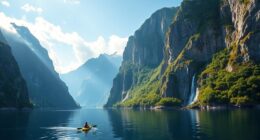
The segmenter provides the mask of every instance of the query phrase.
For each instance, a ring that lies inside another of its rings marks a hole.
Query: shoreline
[[[238,109],[260,109],[260,105],[244,106],[227,105],[219,105],[211,106],[207,105],[209,106],[197,106],[189,107],[191,106],[179,107],[175,107],[159,106],[143,107],[105,107],[102,109],[111,109],[128,110],[156,110],[154,111],[159,110],[221,110]]]
[[[260,109],[260,105],[248,106],[239,106],[223,105],[219,105],[217,106],[192,106],[178,107],[160,106],[142,107],[109,107],[97,108],[100,109],[107,109],[124,110],[148,110],[152,111],[169,110],[199,110],[203,111],[218,110],[228,110],[233,109],[231,110],[238,109]],[[71,109],[53,108],[24,108],[6,107],[2,107],[1,109],[0,107],[0,111],[27,111],[42,110],[46,110],[61,111],[76,110],[81,109],[85,109],[83,108],[75,108]],[[90,109],[98,109],[96,108],[87,108]]]

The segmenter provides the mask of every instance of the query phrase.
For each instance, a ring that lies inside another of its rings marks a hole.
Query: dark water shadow
[[[72,113],[71,111],[54,111],[34,110],[32,111],[0,111],[0,138],[7,139],[20,139],[30,140],[43,139],[55,139],[55,133],[58,133],[53,129],[48,129],[50,128],[61,127],[59,128],[65,127],[68,120],[68,119]]]
[[[260,139],[260,120],[259,122],[260,114],[260,110],[221,110],[209,111],[187,110],[179,110],[157,111],[117,110],[107,110],[112,128],[113,133],[113,137],[125,140],[141,140],[145,139],[154,140],[162,139],[173,140],[209,140],[207,139],[216,140],[243,140],[247,139],[254,140]]]

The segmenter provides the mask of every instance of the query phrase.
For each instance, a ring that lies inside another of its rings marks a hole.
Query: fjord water
[[[200,139],[204,140],[208,139],[217,140],[260,140],[260,110],[221,110],[209,111],[187,110],[148,111],[142,110],[114,110],[92,109],[80,109],[78,110],[57,111],[51,110],[17,111],[0,111],[0,139],[6,140],[15,139],[35,140],[38,139],[75,139],[112,140],[116,139],[129,140],[168,140],[193,140]],[[76,128],[82,126],[85,121],[99,126],[87,133],[77,131]]]

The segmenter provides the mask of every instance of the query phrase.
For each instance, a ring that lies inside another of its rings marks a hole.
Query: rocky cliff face
[[[259,61],[259,43],[255,40],[260,36],[255,33],[259,24],[257,18],[257,13],[259,13],[259,2],[251,0],[247,1],[239,1],[231,0],[227,1],[213,0],[206,1],[200,0],[194,1],[184,1],[175,19],[175,21],[170,28],[170,32],[167,41],[166,50],[165,64],[167,68],[162,79],[162,87],[161,94],[165,97],[175,97],[180,99],[183,101],[183,105],[189,105],[188,101],[191,93],[192,81],[192,77],[199,75],[203,71],[205,66],[212,62],[212,57],[218,52],[226,48],[230,48],[230,54],[227,54],[228,62],[222,62],[222,65],[227,65],[227,70],[233,71],[233,65],[240,65],[249,62],[250,60]],[[207,78],[199,80],[203,83]]]
[[[89,107],[102,107],[106,102],[109,95],[110,87],[111,89],[113,79],[116,75],[118,72],[120,64],[121,64],[122,58],[121,56],[113,55],[102,54],[97,58],[93,58],[89,60],[84,64],[77,69],[73,71],[66,74],[61,75],[62,78],[68,86],[70,92],[73,96],[76,101],[82,106]]]
[[[172,24],[170,25],[169,30],[165,36],[163,59],[155,65],[150,65],[149,61],[157,62],[152,59],[152,54],[148,53],[149,57],[143,57],[146,55],[140,55],[146,60],[138,59],[141,57],[133,57],[143,51],[133,52],[128,46],[123,53],[128,55],[131,59],[124,58],[124,60],[132,60],[127,65],[123,62],[120,72],[114,81],[114,85],[111,91],[111,97],[107,105],[110,106],[114,103],[119,102],[119,105],[126,106],[152,106],[159,103],[174,104],[176,98],[180,100],[183,106],[189,105],[193,101],[201,105],[216,104],[235,104],[248,103],[252,104],[259,103],[260,95],[258,91],[260,86],[259,67],[259,54],[260,50],[259,41],[259,11],[260,5],[258,0],[184,0],[179,8]],[[149,68],[148,72],[138,66],[143,64]],[[132,41],[133,37],[129,39],[129,46],[137,46]],[[156,47],[151,47],[149,51],[158,50]],[[198,94],[197,98],[192,94]],[[168,101],[169,97],[173,100]],[[138,81],[135,77],[139,77]],[[126,69],[126,66],[131,67]],[[142,80],[140,81],[140,75]]]
[[[113,86],[111,90],[109,99],[106,106],[111,106],[115,103],[122,100],[127,97],[127,93],[131,87],[137,84],[140,80],[137,75],[141,70],[142,68],[146,67],[150,69],[156,68],[161,62],[163,58],[165,41],[166,36],[165,35],[170,25],[177,10],[177,8],[166,8],[159,10],[153,14],[150,18],[146,20],[144,24],[137,30],[133,36],[129,37],[129,39],[123,55],[123,62],[121,66],[119,74],[116,77],[113,82]]]
[[[207,105],[222,104],[230,104],[240,106],[249,106],[254,105],[260,103],[260,96],[259,89],[260,91],[259,52],[260,54],[259,37],[260,37],[259,30],[260,23],[259,18],[260,8],[260,4],[258,0],[242,0],[238,1],[232,0],[225,0],[222,4],[222,11],[229,15],[231,19],[231,23],[226,27],[226,31],[225,42],[227,48],[217,53],[212,61],[201,74],[199,80],[198,79],[200,89],[198,102],[202,105],[209,104]],[[215,77],[215,80],[212,80],[212,77]]]
[[[260,24],[260,1],[258,0],[248,0],[238,1],[230,0],[225,3],[229,3],[229,5],[230,11],[232,16],[233,30],[230,31],[230,37],[228,41],[227,39],[227,43],[230,44],[229,47],[233,47],[233,49],[232,53],[238,57],[233,61],[240,62],[247,62],[251,60],[256,62],[260,62],[260,54],[259,56],[260,51],[259,42],[260,34],[259,30]]]
[[[173,24],[171,25],[169,35],[167,36],[166,55],[165,59],[164,64],[167,68],[163,76],[162,86],[165,87],[161,90],[161,94],[165,97],[175,97],[181,99],[185,105],[189,99],[191,91],[191,85],[192,77],[200,72],[201,68],[211,61],[212,56],[218,51],[226,47],[225,42],[225,30],[226,22],[230,21],[229,17],[225,17],[221,12],[220,5],[220,1],[216,0],[202,1],[204,0],[196,0],[194,1],[184,1],[181,6],[180,10],[177,15]]]
[[[10,47],[5,43],[7,43],[2,34],[0,30],[0,108],[3,107],[18,107],[18,108],[31,106],[29,102],[28,92],[26,84],[21,74],[18,66],[11,52],[11,51]]]
[[[29,96],[33,103],[36,107],[45,108],[74,108],[78,107],[77,105],[69,93],[67,87],[64,82],[60,79],[58,74],[55,71],[46,50],[40,45],[38,40],[32,35],[26,27],[23,27],[12,24],[13,28],[16,32],[12,33],[5,31],[3,34],[12,50],[12,52],[19,66],[21,73],[25,80],[28,86]]]
[[[174,16],[177,10],[176,8],[164,8],[154,13],[150,18],[146,20],[142,26],[135,32],[134,36],[129,37],[129,39],[126,47],[124,53],[123,57],[124,61],[130,62],[131,63],[137,65],[152,67],[156,67],[160,64],[163,57],[163,47],[165,43],[165,33],[167,32],[168,28],[172,22]]]

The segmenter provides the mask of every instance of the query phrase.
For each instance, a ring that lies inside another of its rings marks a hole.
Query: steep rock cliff
[[[28,88],[29,96],[32,102],[36,107],[45,108],[77,108],[77,105],[69,93],[67,87],[64,82],[60,79],[58,74],[55,71],[46,50],[40,45],[38,40],[33,36],[27,28],[22,26],[18,26],[14,24],[10,24],[13,26],[13,32],[8,32],[6,29],[3,33],[6,39],[8,44],[11,48],[15,59],[16,60],[21,71],[21,73],[25,80]]]
[[[222,7],[226,7],[228,13],[230,13],[232,19],[232,23],[228,26],[227,31],[227,35],[225,41],[227,48],[226,48],[215,55],[212,61],[200,75],[198,80],[200,92],[199,91],[198,105],[214,105],[218,104],[244,106],[251,106],[260,103],[260,70],[259,59],[260,47],[259,42],[260,36],[259,31],[260,21],[259,17],[260,11],[260,4],[259,0],[242,0],[238,1],[230,0],[225,0]]]
[[[162,85],[161,94],[165,97],[175,97],[181,99],[183,102],[183,104],[187,104],[190,96],[191,91],[192,77],[200,72],[202,67],[211,61],[212,56],[218,51],[226,47],[225,42],[225,28],[226,24],[230,21],[229,17],[225,17],[225,15],[221,13],[220,4],[221,4],[219,0],[197,0],[193,1],[186,0],[182,4],[173,24],[171,25],[169,34],[167,37],[166,54],[164,62],[165,67],[167,67],[162,79]]]
[[[106,106],[111,106],[116,103],[124,99],[126,100],[128,97],[130,88],[135,86],[139,84],[142,80],[140,73],[145,69],[151,70],[157,67],[161,62],[163,58],[165,42],[165,35],[170,25],[177,10],[177,8],[164,8],[159,10],[153,14],[150,18],[146,20],[142,26],[137,30],[133,36],[129,37],[129,39],[123,55],[123,61],[119,73],[116,77],[113,82],[113,86],[110,93],[111,93]]]
[[[7,43],[1,31],[0,32],[0,108],[3,107],[19,107],[17,108],[27,107],[31,106],[29,101],[28,92],[27,88],[26,83],[21,74],[17,63],[11,52],[11,51],[10,47],[5,43]]]
[[[154,67],[150,67],[154,65],[146,65],[143,67],[134,64],[150,64],[145,62],[150,60],[141,60],[134,57],[130,57],[132,61],[129,63],[123,62],[120,72],[114,81],[114,85],[111,91],[111,98],[108,107],[118,102],[121,106],[152,106],[158,104],[173,104],[181,102],[182,106],[193,104],[205,105],[224,104],[246,105],[259,104],[260,100],[259,54],[260,50],[259,41],[259,9],[260,5],[258,0],[184,0],[181,5],[166,35],[166,42],[164,46],[163,60]],[[126,48],[124,54],[130,54],[134,56],[139,53]],[[136,45],[133,43],[129,42],[132,47]],[[128,40],[133,40],[133,37]]]

